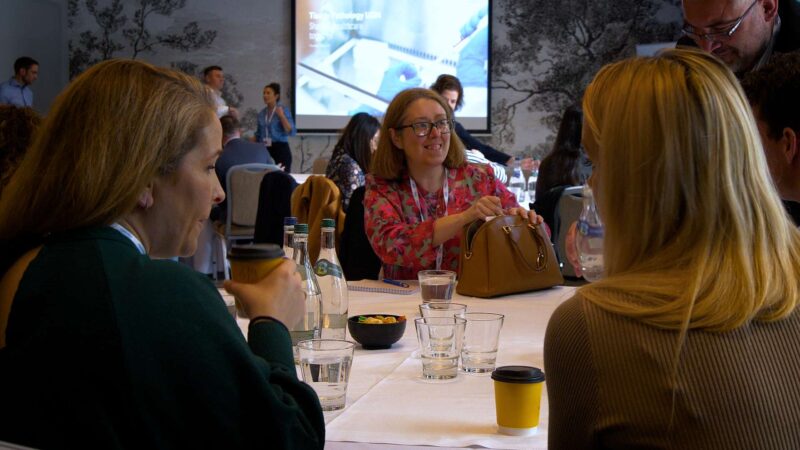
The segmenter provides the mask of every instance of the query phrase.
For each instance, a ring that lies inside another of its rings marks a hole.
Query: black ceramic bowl
[[[354,340],[361,344],[363,348],[368,350],[375,349],[388,349],[403,336],[405,329],[407,320],[399,320],[401,316],[386,314],[370,314],[361,316],[367,317],[380,315],[386,317],[394,317],[399,321],[395,323],[371,324],[358,322],[359,316],[353,316],[348,318],[348,327],[350,334]]]

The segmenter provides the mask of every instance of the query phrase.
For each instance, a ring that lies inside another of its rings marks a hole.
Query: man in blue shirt
[[[14,64],[14,76],[10,78],[7,82],[0,84],[0,104],[4,104],[13,105],[21,107],[33,107],[33,93],[29,86],[38,78],[39,65],[37,61],[32,58],[24,56],[17,59]]]

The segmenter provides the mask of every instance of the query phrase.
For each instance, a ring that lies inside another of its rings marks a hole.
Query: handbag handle
[[[537,247],[537,252],[535,264],[532,266],[528,261],[511,234],[511,226],[507,225],[503,226],[502,228],[517,256],[525,265],[528,269],[537,272],[543,271],[547,266],[547,256],[543,246],[544,245],[543,240],[536,230],[530,223],[525,226],[530,230]]]

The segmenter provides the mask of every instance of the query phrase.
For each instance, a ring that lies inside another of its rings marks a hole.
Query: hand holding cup
[[[226,281],[224,286],[227,291],[236,297],[245,315],[249,318],[261,316],[270,316],[289,326],[300,320],[304,312],[305,305],[303,300],[305,295],[300,276],[297,272],[295,263],[287,259],[283,259],[278,266],[265,277],[254,283],[230,280]]]

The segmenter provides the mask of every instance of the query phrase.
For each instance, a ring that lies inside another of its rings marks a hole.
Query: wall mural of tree
[[[95,63],[115,57],[129,57],[135,59],[143,54],[154,55],[160,46],[186,52],[210,47],[216,38],[217,30],[202,30],[195,21],[187,23],[179,33],[155,33],[150,30],[149,24],[156,15],[168,17],[186,6],[188,0],[143,0],[129,1],[113,0],[101,3],[97,0],[68,0],[68,25],[72,30],[76,25],[75,19],[81,11],[82,6],[94,20],[95,25],[92,29],[79,32],[78,39],[69,40],[70,62],[70,78],[74,77]]]
[[[585,87],[599,68],[609,62],[634,54],[636,44],[676,40],[680,25],[680,0],[493,0],[492,133],[490,143],[510,153],[543,156],[549,149],[562,112],[568,105],[580,101]],[[265,79],[279,81],[285,88],[284,101],[289,102],[291,72],[291,49],[289,44],[271,47],[270,61],[279,62],[265,67],[262,55],[247,47],[264,36],[259,29],[268,29],[272,38],[288,39],[290,26],[288,2],[277,6],[281,14],[265,6],[261,15],[263,0],[243,0],[238,9],[213,0],[67,0],[71,78],[96,62],[115,57],[143,58],[157,65],[170,66],[198,77],[204,65],[216,63],[226,68],[226,81],[222,95],[229,105],[239,108],[243,128],[250,134],[256,129],[256,112],[262,108],[261,91]],[[315,158],[330,155],[336,136],[307,135],[290,138],[298,171],[308,172]],[[260,74],[264,79],[254,83],[252,74]],[[172,28],[166,30],[163,23],[171,23]]]
[[[555,133],[565,107],[580,101],[586,86],[599,68],[612,61],[634,55],[636,43],[674,41],[679,35],[679,0],[541,0],[533,2],[521,2],[514,0],[495,0],[495,21],[507,31],[501,44],[494,44],[492,88],[498,99],[493,106],[493,142],[504,147],[513,147],[516,136],[512,121],[522,108],[529,112],[544,112],[541,124]],[[541,157],[550,147],[541,143],[533,152]]]

